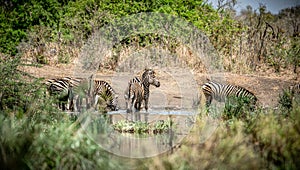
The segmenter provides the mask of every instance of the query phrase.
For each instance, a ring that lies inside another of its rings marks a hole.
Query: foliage
[[[33,58],[33,62],[44,64],[68,63],[80,55],[78,51],[90,36],[100,28],[116,19],[126,16],[143,12],[155,12],[168,14],[182,18],[186,20],[204,32],[210,39],[212,43],[219,53],[225,69],[232,71],[243,72],[247,70],[255,70],[261,64],[271,65],[275,70],[279,73],[281,65],[287,66],[294,65],[294,73],[299,65],[299,58],[297,45],[299,34],[297,25],[299,25],[299,6],[284,9],[277,15],[272,14],[268,11],[266,6],[262,5],[257,9],[253,9],[249,6],[238,15],[233,9],[236,4],[235,0],[229,1],[219,1],[219,8],[216,10],[204,0],[187,2],[178,0],[172,1],[157,1],[153,2],[131,1],[116,1],[112,2],[105,0],[64,1],[48,0],[42,2],[34,0],[28,1],[6,1],[1,8],[0,15],[1,24],[0,28],[1,36],[0,40],[1,48],[0,52],[15,56],[19,50],[27,58]],[[130,40],[143,47],[147,43],[151,44],[156,41],[161,41],[156,39],[159,35],[131,35]],[[181,43],[171,39],[170,43],[166,43],[167,48],[172,51],[177,48],[175,44]],[[109,68],[114,70],[118,58],[114,58]],[[155,40],[151,42],[147,42],[148,39]]]
[[[34,63],[48,64],[67,63],[79,54],[80,49],[93,32],[116,19],[141,12],[161,12],[184,18],[209,36],[212,42],[219,52],[223,61],[229,61],[223,65],[228,70],[243,71],[243,67],[255,70],[261,64],[271,65],[278,71],[285,66],[292,65],[295,73],[299,65],[299,6],[288,8],[275,15],[268,12],[266,6],[260,6],[257,12],[249,7],[237,17],[231,8],[221,8],[217,11],[204,1],[166,1],[168,0],[146,2],[140,1],[75,0],[51,0],[41,1],[33,0],[27,1],[5,0],[0,8],[0,42],[1,46],[0,71],[0,164],[3,169],[120,169],[129,168],[122,165],[108,153],[104,151],[82,131],[78,119],[72,120],[69,116],[53,107],[54,99],[47,96],[41,80],[24,72],[20,69],[24,64],[21,59],[31,58]],[[298,161],[300,150],[300,112],[299,97],[291,95],[287,90],[280,95],[278,103],[280,110],[267,110],[260,108],[253,111],[243,99],[230,99],[226,105],[224,113],[217,129],[207,141],[199,143],[199,131],[203,130],[204,122],[199,122],[195,126],[197,133],[191,133],[178,151],[166,156],[162,155],[149,160],[138,160],[153,169],[255,169],[296,169],[300,166]],[[174,53],[182,45],[173,37],[166,37],[154,34],[144,35],[132,35],[115,46],[117,53],[124,44],[129,45],[134,44],[140,49],[156,43],[166,44],[166,49]],[[116,131],[125,132],[148,133],[161,133],[166,132],[174,125],[171,121],[159,121],[151,125],[142,122],[130,123],[121,121],[113,125]],[[108,123],[106,118],[94,119],[92,130],[103,130]],[[112,65],[116,64],[117,59]]]
[[[6,1],[1,7],[1,11],[0,15],[1,21],[1,33],[2,37],[0,41],[3,46],[2,47],[1,52],[15,55],[17,52],[17,45],[27,36],[26,31],[32,29],[36,25],[41,25],[49,27],[54,29],[58,28],[59,23],[59,19],[61,16],[61,11],[60,9],[63,4],[55,0],[48,0],[43,2],[34,0],[27,1]]]
[[[275,41],[270,43],[270,51],[268,56],[267,57],[267,62],[270,63],[270,64],[273,68],[274,66],[275,72],[279,73],[282,66],[287,58],[287,54],[288,50],[285,47],[286,40],[283,39],[278,37],[278,40]]]
[[[8,113],[10,112],[14,112],[18,115],[21,115],[27,112],[29,112],[33,109],[38,109],[39,105],[38,103],[44,100],[43,94],[45,93],[45,88],[40,84],[41,80],[34,77],[20,70],[18,67],[22,65],[20,57],[12,57],[4,56],[0,58],[0,73],[1,71],[0,78],[1,79],[0,86],[0,110],[4,111]]]
[[[28,43],[26,49],[23,44],[19,49],[21,53],[26,53],[27,57],[33,57],[36,62],[44,64],[50,64],[50,58],[57,57],[59,58],[57,62],[69,62],[70,58],[77,57],[62,51],[75,48],[80,48],[91,34],[106,24],[111,22],[115,19],[137,13],[144,12],[154,12],[165,13],[181,17],[192,23],[197,27],[209,35],[213,35],[216,30],[222,35],[226,34],[229,38],[228,30],[236,31],[232,28],[234,20],[225,15],[221,20],[216,10],[213,9],[211,5],[207,4],[203,1],[183,2],[178,0],[174,1],[141,2],[123,1],[114,1],[116,2],[87,0],[81,1],[64,1],[48,0],[42,3],[32,0],[27,2],[7,4],[2,10],[0,15],[3,20],[9,15],[10,20],[3,22],[2,31],[6,34],[1,40],[5,40],[3,48],[0,52],[16,54],[18,44],[23,40]],[[13,31],[22,32],[22,36],[10,36],[7,30],[11,28]],[[157,35],[148,37],[155,39]],[[15,41],[11,39],[16,37],[19,39]],[[137,42],[142,45],[146,42]],[[19,20],[21,14],[23,20]],[[30,51],[36,51],[31,55]],[[9,12],[14,9],[14,13]],[[216,42],[221,39],[216,38]],[[9,43],[14,41],[14,45]],[[69,53],[74,53],[72,49]],[[30,12],[35,11],[34,15]],[[171,47],[172,44],[166,45]],[[212,21],[220,21],[218,22],[210,22]],[[132,37],[133,41],[136,38]],[[224,44],[228,44],[226,41]],[[222,21],[224,17],[224,22]]]
[[[113,123],[113,128],[117,131],[122,133],[126,133],[145,134],[156,134],[167,133],[170,128],[174,128],[173,122],[169,120],[163,121],[165,120],[162,120],[158,121],[153,124],[145,123],[147,122],[138,121],[134,122],[130,122],[123,120],[121,120],[114,124]]]
[[[239,97],[231,96],[226,100],[225,105],[224,112],[222,116],[224,120],[227,120],[235,118],[238,119],[243,119],[247,118],[247,114],[248,114],[253,110],[254,104],[253,106],[253,101],[247,97]]]
[[[292,107],[292,94],[290,90],[283,90],[281,94],[279,94],[279,102],[278,100],[279,108],[284,112],[289,113]]]
[[[257,109],[251,114],[247,112],[245,113],[250,115],[247,119],[238,119],[232,118],[229,125],[227,121],[220,121],[217,128],[205,142],[199,144],[199,135],[204,129],[203,122],[199,121],[195,126],[195,130],[190,133],[182,143],[181,147],[173,153],[149,160],[145,165],[158,169],[166,168],[175,169],[229,169],[297,169],[300,163],[296,160],[299,158],[300,145],[299,141],[300,133],[299,129],[300,118],[299,105],[295,105],[290,113],[290,117],[286,117],[281,112],[277,113],[276,111],[272,110]]]
[[[60,119],[56,119],[48,123],[37,118],[29,119],[26,117],[19,119],[12,119],[1,115],[1,135],[0,139],[1,151],[1,157],[0,161],[3,168],[12,169],[21,169],[26,168],[35,169],[38,167],[42,169],[51,169],[55,168],[70,169],[98,169],[106,167],[107,168],[118,168],[119,166],[117,162],[109,161],[108,154],[100,148],[98,144],[93,142],[88,135],[79,130],[77,126],[74,126],[74,122],[70,121],[69,117],[61,115]],[[50,115],[46,115],[45,119],[51,119]]]
[[[109,155],[104,151],[97,144],[92,141],[88,135],[81,130],[80,122],[75,121],[66,114],[61,112],[53,106],[53,99],[45,95],[45,89],[39,80],[19,70],[22,63],[19,58],[8,58],[5,57],[1,59],[1,67],[0,78],[2,79],[0,89],[1,87],[0,130],[0,163],[2,168],[7,169],[91,169],[109,168],[119,169],[120,163],[113,161],[109,161]]]
[[[288,57],[287,58],[288,62],[292,64],[294,66],[293,71],[295,73],[297,73],[297,68],[299,68],[300,66],[300,37],[294,37],[291,39],[291,43],[290,47],[287,52],[288,53]]]
[[[253,142],[257,144],[259,151],[262,157],[266,161],[269,168],[276,167],[286,169],[296,169],[299,165],[297,158],[299,156],[300,146],[299,139],[300,135],[299,130],[299,105],[292,109],[290,113],[290,117],[284,118],[285,114],[278,115],[277,113],[262,114],[256,119],[252,129],[251,128],[251,133],[253,136]]]
[[[172,121],[170,120],[165,120],[167,121],[161,120],[160,120],[156,122],[155,123],[153,126],[153,133],[155,133],[153,134],[166,132],[171,129],[172,126],[173,128],[176,126],[174,126]]]

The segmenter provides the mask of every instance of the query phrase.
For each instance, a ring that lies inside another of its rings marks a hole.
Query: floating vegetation
[[[127,133],[146,134],[155,134],[168,133],[170,129],[171,130],[175,128],[174,125],[173,121],[169,120],[159,120],[154,123],[150,123],[139,121],[134,122],[123,120],[121,120],[114,124],[113,125],[114,130],[115,130],[121,133]]]

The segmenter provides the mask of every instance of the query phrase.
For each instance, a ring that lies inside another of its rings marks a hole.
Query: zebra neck
[[[148,96],[149,92],[149,88],[150,84],[149,83],[147,84],[143,83],[142,86],[144,90],[144,95],[147,96]]]
[[[150,85],[148,81],[143,81],[143,83],[142,83],[145,91],[145,89],[148,89],[149,91],[149,87]]]

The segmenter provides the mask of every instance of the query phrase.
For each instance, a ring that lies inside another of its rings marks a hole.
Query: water
[[[110,112],[108,113],[109,121],[95,117],[88,118],[87,124],[88,130],[87,131],[95,142],[99,143],[102,148],[112,153],[123,157],[136,158],[142,158],[156,156],[165,152],[172,151],[174,147],[178,146],[183,138],[187,136],[195,121],[192,111],[184,110],[156,110],[152,109],[148,113],[144,111],[139,112],[143,121],[147,118],[149,124],[153,124],[158,121],[163,120],[168,120],[173,122],[173,126],[166,132],[159,134],[143,134],[121,133],[113,129],[112,125],[122,120],[125,120],[127,115],[126,110],[121,110]]]
[[[147,114],[147,113],[151,115],[188,115],[192,116],[196,114],[196,111],[190,110],[167,110],[159,109],[161,110],[154,109],[156,110],[149,110],[148,112],[144,111],[140,111],[139,113],[143,114]],[[117,111],[111,111],[107,113],[112,115],[116,114],[127,114],[126,111],[127,110],[119,110]]]

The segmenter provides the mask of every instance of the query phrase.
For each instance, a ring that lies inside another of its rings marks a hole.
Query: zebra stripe
[[[295,98],[300,97],[300,84],[295,84],[289,87],[291,88],[289,90],[291,95],[290,98],[291,96],[291,101],[295,100]]]
[[[94,106],[97,111],[97,105],[100,97],[101,97],[106,101],[107,107],[108,108],[109,108],[113,111],[119,110],[118,109],[118,96],[114,90],[111,86],[110,84],[105,81],[99,80],[94,80],[94,86],[93,95],[95,96],[94,99]]]
[[[112,87],[108,83],[104,81],[98,80],[91,81],[92,77],[89,77],[88,80],[85,78],[79,78],[63,77],[65,78],[50,79],[45,83],[48,87],[48,92],[49,90],[50,95],[56,95],[63,96],[59,98],[61,104],[63,101],[64,103],[68,102],[68,109],[75,111],[81,111],[81,107],[83,103],[83,97],[86,101],[86,107],[87,109],[91,107],[91,103],[94,103],[93,107],[96,109],[99,98],[106,96],[105,99],[107,99],[107,107],[113,110],[118,110],[117,105],[117,97],[118,97]],[[62,110],[66,110],[66,106],[63,106]],[[93,88],[91,86],[93,82]]]
[[[300,83],[298,84],[297,84],[290,86],[290,90],[293,96],[295,94],[300,94]]]
[[[77,111],[81,112],[83,109],[87,109],[91,108],[91,100],[93,100],[92,91],[93,87],[92,86],[93,80],[92,82],[93,76],[92,74],[90,77],[86,78],[75,78],[70,81],[70,99],[71,101],[70,106],[71,110],[77,112]]]
[[[126,90],[125,89],[125,94],[124,96],[126,103],[127,112],[129,112],[133,109],[128,107],[130,106],[134,106],[133,101],[137,101],[136,100],[135,98],[137,94],[135,95],[131,93],[135,92],[140,90],[134,88],[139,88],[143,90],[142,94],[142,99],[144,100],[145,110],[148,111],[148,103],[150,91],[150,85],[155,85],[153,86],[159,87],[160,86],[160,82],[156,79],[155,75],[155,71],[151,69],[145,69],[142,75],[142,78],[136,77],[135,77],[128,82],[128,86]],[[141,108],[134,108],[138,110]],[[142,103],[141,101],[140,104]]]
[[[137,83],[132,83],[134,84],[130,84],[129,91],[130,91],[130,95],[132,95],[128,98],[132,100],[129,101],[129,107],[127,108],[127,112],[133,112],[135,117],[136,122],[137,121],[141,119],[139,113],[135,113],[140,111],[142,103],[144,99],[144,93],[143,84]],[[131,120],[133,120],[132,116],[134,116],[131,113]],[[128,115],[127,116],[128,118]]]
[[[79,96],[78,95],[74,95],[75,92],[79,93],[83,88],[81,90],[80,87],[83,83],[84,82],[86,82],[86,78],[76,78],[68,77],[64,77],[62,78],[49,79],[44,83],[47,85],[47,89],[50,94],[50,95],[54,96],[54,95],[58,96],[59,102],[59,108],[63,110],[63,111],[67,109],[69,110],[73,110],[78,108],[74,108],[74,103],[78,105],[79,102],[82,102],[76,100],[81,100]],[[66,103],[68,103],[66,108]],[[89,90],[90,89],[86,90],[89,91]],[[88,92],[83,92],[86,93]]]
[[[69,88],[70,90],[70,84],[71,78],[69,77],[63,77],[65,78],[48,79],[45,83],[47,86],[47,90],[51,96],[56,96],[59,101],[58,102],[58,107],[64,111],[64,110],[69,109],[69,105],[67,108],[66,103],[70,102],[68,101],[70,93]]]
[[[223,84],[211,81],[202,85],[202,89],[204,94],[206,98],[206,106],[209,106],[214,98],[215,100],[220,101],[225,101],[228,97],[232,96],[241,97],[246,97],[252,100],[254,105],[256,103],[257,99],[255,95],[253,93],[242,87],[229,84]]]
[[[155,74],[154,70],[150,69],[145,69],[145,70],[142,76],[142,82],[144,86],[144,96],[145,106],[145,110],[148,111],[148,102],[150,93],[149,88],[150,85],[155,85],[153,86],[158,87],[160,86],[160,82],[155,78]]]
[[[53,88],[49,91],[51,92],[52,92],[52,93],[65,91],[69,86],[69,81],[72,79],[69,77],[65,77],[63,78],[58,78],[52,79],[48,79],[45,83],[48,87],[49,88]]]

